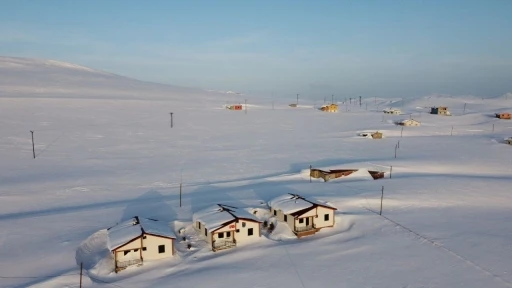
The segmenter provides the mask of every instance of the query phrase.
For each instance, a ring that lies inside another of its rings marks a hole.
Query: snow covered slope
[[[65,62],[60,61],[0,56],[0,97],[59,98],[117,99],[139,99],[152,100],[156,99],[165,100],[202,97],[217,96],[222,94],[193,88],[189,88],[145,82]]]
[[[512,98],[481,99],[473,97],[441,97],[431,98],[409,99],[402,103],[386,99],[369,99],[360,106],[340,104],[340,113],[324,113],[312,108],[295,109],[288,107],[288,101],[276,102],[250,100],[247,112],[222,109],[225,100],[199,96],[202,106],[188,99],[178,101],[112,100],[118,96],[117,75],[104,83],[107,99],[44,99],[0,98],[0,232],[0,287],[78,287],[80,271],[76,261],[85,263],[83,287],[308,287],[512,287],[512,201],[510,191],[512,179],[512,147],[502,140],[512,135],[512,122],[491,117],[495,110],[512,111]],[[268,217],[266,202],[287,192],[328,201],[338,208],[335,227],[301,239],[294,239],[287,227],[278,224],[273,234],[263,233],[259,241],[220,252],[212,252],[191,227],[193,214],[218,202],[257,212],[258,217]],[[110,272],[105,229],[136,215],[168,222],[176,234],[183,230],[188,242],[178,242],[175,258],[131,268],[116,274]],[[386,179],[372,180],[367,177],[345,177],[331,182],[309,181],[309,165],[318,168],[380,169],[386,172]],[[423,123],[421,127],[397,127],[392,122],[409,115],[383,115],[382,108],[397,107]],[[450,118],[425,113],[429,105],[446,105],[455,112]],[[376,140],[357,137],[358,131],[378,131],[384,132],[385,138]],[[32,159],[30,130],[34,131],[36,159]],[[383,218],[377,214],[384,185]],[[182,208],[179,204],[179,179],[183,179]],[[169,111],[174,111],[174,128],[169,128]],[[78,73],[90,73],[82,69],[69,68]],[[186,249],[186,243],[193,243],[193,250]],[[316,105],[304,99],[304,105]]]

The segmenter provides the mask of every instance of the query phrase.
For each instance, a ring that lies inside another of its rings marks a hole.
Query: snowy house
[[[396,109],[390,108],[392,109],[385,109],[382,111],[386,114],[390,114],[399,115],[403,112],[400,111],[402,110]]]
[[[407,120],[402,120],[398,122],[398,125],[405,126],[420,126],[421,124],[420,122],[414,119],[405,119]]]
[[[168,225],[157,220],[135,216],[108,229],[108,237],[107,241],[108,249],[113,253],[116,273],[132,265],[142,264],[146,260],[153,260],[171,257],[174,255],[174,240],[177,238]]]
[[[431,107],[430,115],[431,114],[433,114],[447,116],[451,116],[451,114],[448,110],[448,108],[444,106],[439,106],[441,107]]]
[[[333,103],[334,104],[325,105],[320,108],[321,111],[328,112],[337,112],[338,110],[338,105]]]
[[[307,198],[294,194],[286,194],[272,200],[268,203],[272,214],[280,221],[286,223],[298,238],[314,234],[323,228],[335,226],[335,220],[334,213],[338,209],[326,202],[315,199]]]
[[[505,112],[501,112],[503,113],[497,113],[495,114],[496,118],[502,119],[506,119],[508,120],[512,119],[512,117],[511,113]]]
[[[510,138],[505,139],[506,143],[509,143],[507,144],[512,145],[512,137],[508,137]]]
[[[259,238],[261,235],[260,226],[261,222],[255,216],[244,210],[232,206],[219,204],[213,206],[198,212],[193,215],[194,228],[205,237],[207,242],[211,247],[214,252],[220,250],[231,248],[248,241]]]

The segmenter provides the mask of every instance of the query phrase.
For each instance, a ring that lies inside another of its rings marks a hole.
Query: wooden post
[[[399,149],[400,147],[400,140],[398,140],[398,144],[397,145]]]
[[[36,156],[35,155],[34,137],[34,131],[29,131],[31,132],[32,140],[33,154],[33,158],[34,160]]]
[[[451,128],[451,137],[453,134],[453,125]]]
[[[310,184],[312,182],[311,175],[312,165],[310,165],[310,174],[309,172],[310,176],[309,174],[310,178]]]
[[[392,166],[390,166],[390,180],[392,177]]]
[[[81,261],[80,268],[80,282],[79,287],[82,288],[82,276],[83,264]]]
[[[393,158],[396,158],[397,154],[397,145],[395,145],[395,157]]]
[[[170,127],[173,128],[173,112],[170,112],[171,119],[170,117],[171,120],[170,123]]]
[[[385,186],[382,186],[381,195],[381,202],[380,211],[379,215],[382,215],[383,199],[384,187]]]

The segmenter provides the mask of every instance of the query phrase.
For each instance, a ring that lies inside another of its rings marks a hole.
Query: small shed
[[[270,212],[276,217],[278,221],[283,222],[287,225],[298,238],[314,234],[321,229],[329,227],[334,227],[335,223],[335,212],[338,208],[327,202],[312,198],[308,198],[298,195],[289,193],[275,198],[268,202],[270,208]]]
[[[378,131],[377,131],[375,132],[365,132],[359,133],[359,136],[367,138],[378,139],[382,139],[384,134]]]
[[[431,114],[433,114],[445,116],[451,116],[451,114],[448,109],[449,108],[444,106],[440,106],[438,107],[431,107],[430,115]]]
[[[240,104],[234,104],[236,105],[231,105],[227,107],[230,110],[242,110],[243,108],[244,107]]]
[[[114,270],[116,273],[125,269],[129,266],[142,264],[144,260],[153,260],[171,257],[174,255],[174,240],[177,238],[168,225],[163,222],[156,220],[136,216],[107,229],[108,234],[107,241],[107,245],[114,257]]]
[[[203,236],[214,252],[220,250],[232,248],[237,246],[237,244],[243,243],[253,239],[258,239],[261,235],[260,226],[261,222],[253,215],[243,209],[223,204],[217,204],[203,210],[196,212],[193,216],[194,228]]]
[[[510,120],[512,117],[511,113],[507,112],[503,112],[501,113],[497,113],[495,114],[496,118],[503,119],[505,119]]]
[[[320,108],[321,111],[328,112],[338,112],[338,105],[333,103],[334,104],[325,105]]]
[[[398,125],[405,126],[420,126],[421,124],[420,122],[414,119],[408,119],[404,120],[400,120],[402,121],[398,122]]]

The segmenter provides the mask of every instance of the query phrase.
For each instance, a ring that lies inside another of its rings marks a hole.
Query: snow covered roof
[[[107,246],[111,251],[135,239],[144,234],[150,234],[175,239],[176,237],[169,227],[163,222],[153,219],[143,218],[136,216],[115,225],[108,229],[108,233]]]
[[[210,207],[197,212],[193,216],[193,221],[196,222],[198,221],[208,229],[208,231],[214,231],[231,222],[235,220],[240,219],[257,222],[262,222],[255,217],[255,216],[243,209],[227,205],[217,204]]]
[[[292,214],[304,210],[318,206],[322,206],[327,208],[336,209],[333,205],[327,202],[312,198],[303,197],[299,195],[293,194],[287,194],[280,196],[273,199],[268,203],[270,207],[277,210],[281,210],[285,214]]]
[[[412,119],[402,119],[401,121],[400,119],[400,123],[415,122],[420,122],[418,120]]]

